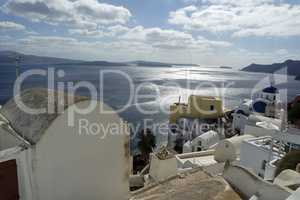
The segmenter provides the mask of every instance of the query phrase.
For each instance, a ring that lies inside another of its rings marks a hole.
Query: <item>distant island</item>
[[[131,62],[127,62],[127,64],[139,66],[157,67],[164,67],[181,66],[200,66],[197,64],[186,64],[170,63],[155,62],[147,61],[133,61]]]
[[[20,53],[12,51],[0,51],[0,65],[10,65],[15,64],[17,58],[19,57],[20,59],[21,64],[26,65],[42,65],[40,64],[49,65],[77,65],[100,66],[135,66],[158,67],[163,67],[184,66],[198,66],[200,65],[192,64],[183,64],[171,63],[167,63],[148,61],[140,61],[120,62],[98,61],[89,61],[77,60],[61,58],[30,55]]]
[[[126,63],[116,62],[100,61],[81,61],[83,62],[75,63],[75,64],[79,65],[94,66],[128,66],[128,64]]]
[[[81,62],[83,61],[61,58],[49,57],[32,55],[28,55],[12,51],[0,51],[0,64],[15,64],[16,60],[16,58],[20,58],[20,62],[26,65],[29,64],[51,64],[70,63],[76,63]]]
[[[221,66],[218,68],[225,69],[232,69],[232,67],[226,66]]]
[[[281,63],[275,63],[267,65],[268,64],[252,64],[242,69],[242,71],[252,72],[269,73],[274,73],[279,71],[279,73],[285,73],[284,68],[288,69],[287,70],[287,74],[292,76],[296,76],[295,80],[300,80],[300,61],[298,60],[287,60]],[[281,70],[283,71],[280,71]]]
[[[134,61],[126,63],[132,66],[140,66],[155,67],[172,67],[172,65],[167,63],[156,62],[142,61]]]

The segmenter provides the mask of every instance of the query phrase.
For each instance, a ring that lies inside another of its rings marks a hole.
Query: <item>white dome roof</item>
[[[57,117],[61,113],[57,113],[57,108],[61,108],[66,109],[69,105],[67,104],[67,100],[70,96],[65,93],[46,89],[44,88],[36,88],[32,89],[28,89],[21,92],[20,97],[24,105],[32,109],[47,108],[48,103],[56,109],[54,113],[35,114],[31,114],[27,113],[20,109],[18,105],[13,98],[11,99],[2,107],[1,112],[7,119],[14,130],[18,132],[23,138],[32,144],[36,144],[44,133],[45,131]],[[85,97],[76,96],[74,99],[74,103],[81,101],[87,100],[89,98]],[[65,105],[58,101],[58,94],[64,98]],[[54,95],[54,102],[49,101],[48,95]]]

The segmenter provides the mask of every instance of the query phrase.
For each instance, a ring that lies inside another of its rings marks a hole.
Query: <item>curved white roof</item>
[[[17,131],[19,135],[32,144],[36,144],[44,133],[46,129],[50,126],[53,121],[60,113],[57,112],[57,108],[66,109],[69,105],[67,104],[67,100],[70,96],[65,93],[51,90],[43,88],[35,88],[22,91],[20,95],[22,102],[28,107],[32,109],[47,108],[48,103],[55,108],[55,112],[51,113],[37,114],[30,114],[23,111],[18,105],[13,98],[11,99],[2,107],[1,112],[3,115],[9,122],[12,128]],[[81,101],[87,100],[89,98],[85,97],[76,96],[74,99],[74,103]],[[64,97],[64,104],[58,100],[58,95],[60,97]],[[54,101],[51,101],[49,97],[50,95],[54,95]]]

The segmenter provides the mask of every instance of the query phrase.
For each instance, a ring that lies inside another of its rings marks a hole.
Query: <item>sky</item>
[[[216,65],[241,67],[254,63],[268,63],[281,62],[287,59],[300,59],[300,0],[109,0],[0,0],[0,50],[11,50],[29,54],[87,60],[128,61],[133,60],[142,60],[183,63],[193,63],[203,65]]]

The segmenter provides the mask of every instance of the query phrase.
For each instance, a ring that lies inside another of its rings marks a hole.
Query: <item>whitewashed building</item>
[[[254,99],[250,100],[245,100],[237,107],[232,115],[233,118],[232,129],[241,133],[242,134],[244,133],[245,127],[247,124],[251,123],[253,115],[254,116],[258,116],[272,118],[279,118],[280,116],[280,98],[278,89],[272,86],[264,88],[261,92],[260,91]]]
[[[178,123],[175,125],[170,125],[168,135],[168,147],[172,149],[175,147],[177,140],[183,141],[182,145],[187,147],[189,142],[191,144],[193,140],[194,140],[200,136],[210,131],[217,132],[221,133],[221,130],[219,130],[218,125],[219,125],[217,120],[210,120],[208,119],[204,120],[196,118],[188,118],[182,117],[178,119]],[[187,152],[191,152],[191,150],[187,150]]]
[[[241,136],[235,136],[231,138],[225,139],[219,142],[215,149],[214,159],[218,162],[225,162],[227,161],[232,162],[237,160],[240,156],[240,151],[242,142],[247,139],[254,138],[254,136],[250,135],[243,135]]]
[[[73,104],[64,105],[64,111],[61,113],[31,115],[19,109],[13,99],[6,103],[1,110],[3,120],[0,127],[6,130],[0,132],[1,145],[0,160],[1,169],[8,171],[2,181],[9,180],[13,182],[12,184],[4,184],[6,188],[1,188],[1,191],[6,191],[5,195],[9,197],[17,197],[22,200],[38,200],[71,199],[75,200],[88,199],[92,200],[101,199],[128,199],[129,191],[129,164],[128,131],[127,127],[120,118],[112,109],[100,102],[76,96]],[[71,96],[44,89],[25,90],[21,95],[24,104],[32,108],[41,108],[49,103],[56,108],[62,106],[60,101],[48,102],[48,91],[56,97],[60,95],[65,101]],[[108,132],[100,129],[98,134],[90,134],[87,132],[81,132],[81,128],[78,121],[83,119],[92,124],[101,124],[107,128]],[[88,107],[92,101],[97,106],[90,112],[83,114],[77,113],[78,109],[83,109]],[[120,125],[125,127],[119,129],[118,134],[113,134],[111,124]],[[70,116],[74,117],[74,126],[67,125]],[[111,113],[102,113],[103,108]],[[14,137],[15,141],[11,138]]]
[[[188,153],[198,151],[202,151],[207,150],[218,143],[220,140],[219,135],[217,132],[213,131],[209,131],[197,137],[191,141],[187,141],[183,146],[183,153]]]
[[[171,177],[177,174],[177,162],[175,156],[173,156],[167,157],[163,159],[159,158],[156,154],[151,154],[151,157],[149,173],[149,178],[154,180],[155,181],[161,181]]]
[[[240,165],[244,166],[244,167],[248,168],[257,175],[268,180],[273,180],[275,171],[275,167],[271,168],[268,166],[271,161],[279,159],[283,157],[283,152],[280,152],[279,148],[279,144],[277,145],[273,143],[272,139],[273,138],[269,136],[265,136],[263,137],[248,139],[244,140],[242,143],[240,153]],[[267,170],[271,170],[271,172],[269,171]]]

